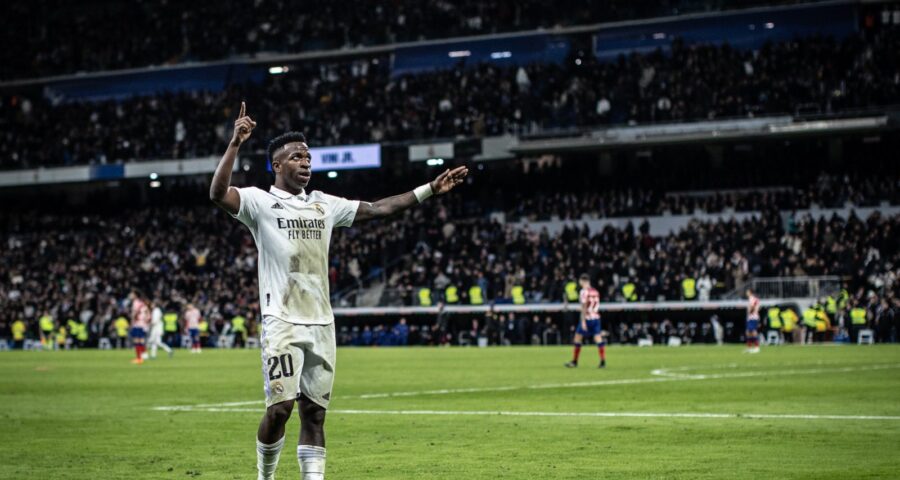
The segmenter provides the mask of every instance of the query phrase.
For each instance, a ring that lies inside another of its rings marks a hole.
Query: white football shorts
[[[267,407],[285,401],[298,399],[301,393],[320,406],[327,408],[329,404],[333,385],[336,356],[335,328],[333,323],[326,325],[302,325],[290,323],[272,316],[264,316],[260,332],[264,386]]]

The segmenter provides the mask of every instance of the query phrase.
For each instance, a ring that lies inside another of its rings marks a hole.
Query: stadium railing
[[[806,276],[804,277],[768,277],[754,278],[745,285],[726,293],[722,298],[729,299],[738,299],[744,297],[744,293],[748,287],[759,297],[765,299],[773,299],[790,297],[803,298],[820,298],[841,290],[841,279],[837,276]]]

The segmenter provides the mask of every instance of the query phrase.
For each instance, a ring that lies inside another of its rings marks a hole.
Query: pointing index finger
[[[238,118],[241,118],[245,116],[246,106],[244,101],[242,101],[241,104],[240,112]]]

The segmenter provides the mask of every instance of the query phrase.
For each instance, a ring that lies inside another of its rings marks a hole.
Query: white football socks
[[[302,476],[302,480],[324,480],[325,463],[326,451],[324,447],[305,445],[299,445],[297,451],[298,460],[300,465]]]
[[[257,438],[257,454],[258,480],[273,480],[275,471],[277,466],[281,451],[284,444],[284,436],[279,440],[272,444],[263,444]]]

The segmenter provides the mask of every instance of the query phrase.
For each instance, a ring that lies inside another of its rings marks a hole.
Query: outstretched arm
[[[467,167],[461,166],[451,170],[447,170],[439,175],[436,179],[412,191],[379,200],[373,203],[365,202],[360,202],[354,222],[386,217],[402,211],[418,204],[430,195],[440,195],[448,192],[463,181],[468,172]]]
[[[222,208],[232,214],[237,214],[240,207],[240,196],[236,189],[230,185],[231,175],[236,157],[241,144],[247,140],[256,124],[246,113],[246,107],[243,101],[238,118],[235,122],[233,137],[214,174],[210,187],[210,199]]]

